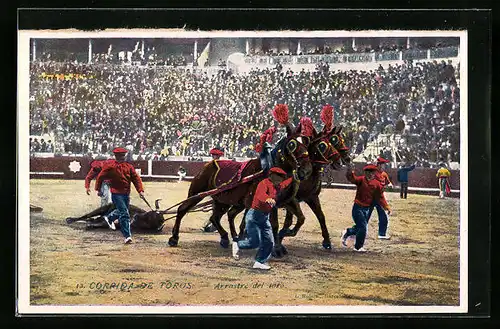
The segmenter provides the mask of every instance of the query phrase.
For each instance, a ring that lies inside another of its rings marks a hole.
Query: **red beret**
[[[212,155],[217,155],[221,156],[224,155],[224,152],[218,149],[215,149],[215,148],[209,151],[211,152],[208,152]]]
[[[120,147],[116,147],[118,148],[113,149],[113,153],[116,154],[124,154],[128,152],[126,149]]]
[[[374,171],[378,170],[377,166],[372,164],[368,164],[370,165],[367,165],[363,167],[363,171]]]
[[[286,175],[286,172],[282,169],[278,167],[274,167],[269,170],[270,173],[274,173],[282,175]]]
[[[389,163],[390,161],[381,157],[378,157],[377,159],[377,163]]]

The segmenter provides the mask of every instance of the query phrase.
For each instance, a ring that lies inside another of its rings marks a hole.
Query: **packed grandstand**
[[[49,153],[59,156],[66,154],[108,154],[115,146],[126,146],[133,158],[163,160],[175,155],[198,159],[208,156],[210,148],[217,147],[223,149],[227,158],[256,157],[254,148],[260,134],[275,123],[269,113],[275,104],[286,103],[295,124],[303,116],[311,117],[317,127],[321,129],[320,112],[324,104],[332,104],[335,109],[335,124],[342,125],[346,144],[351,148],[353,155],[369,160],[380,152],[394,162],[408,161],[427,168],[440,161],[459,162],[460,136],[460,101],[458,48],[433,48],[432,52],[442,56],[430,56],[431,49],[414,49],[418,54],[424,52],[425,58],[413,59],[397,47],[389,47],[384,53],[378,45],[370,58],[377,61],[375,67],[364,67],[361,56],[355,57],[359,65],[340,70],[339,58],[345,51],[324,50],[317,52],[297,52],[292,57],[285,52],[282,60],[266,59],[268,65],[248,64],[265,55],[253,55],[249,50],[244,63],[251,69],[239,70],[215,60],[213,66],[201,65],[178,54],[166,55],[161,65],[152,65],[146,61],[139,63],[111,62],[105,54],[94,54],[87,62],[44,54],[30,62],[30,149],[32,154]],[[380,136],[386,136],[393,143],[377,144],[373,152],[367,153],[368,146],[380,140]],[[313,63],[313,67],[300,67],[302,62]],[[278,54],[268,54],[267,58],[279,58]],[[383,60],[388,53],[390,61]],[[287,66],[286,57],[292,62]]]

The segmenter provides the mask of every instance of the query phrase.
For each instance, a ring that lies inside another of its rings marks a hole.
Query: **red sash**
[[[447,195],[450,195],[451,193],[451,188],[449,182],[448,176],[440,176],[439,179],[444,179],[445,181],[445,190]]]

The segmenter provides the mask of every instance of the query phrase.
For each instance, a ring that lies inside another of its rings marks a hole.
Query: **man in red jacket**
[[[212,157],[213,160],[217,160],[221,158],[224,154],[225,153],[221,150],[217,148],[214,148],[209,151],[211,152],[209,152]]]
[[[377,202],[390,214],[390,209],[383,194],[383,188],[379,180],[376,178],[375,173],[377,170],[377,166],[373,165],[368,165],[363,168],[364,176],[356,176],[352,169],[352,165],[348,165],[346,176],[349,181],[357,186],[356,196],[352,210],[352,215],[355,225],[350,228],[344,229],[341,236],[341,242],[343,246],[347,246],[346,241],[349,236],[356,235],[356,241],[354,250],[358,252],[366,252],[366,250],[363,246],[366,237],[367,227],[371,205]]]
[[[256,261],[252,267],[256,269],[269,270],[271,267],[266,263],[270,257],[274,244],[272,228],[268,218],[271,211],[276,204],[276,200],[278,193],[290,185],[296,176],[286,179],[286,172],[276,166],[269,170],[269,177],[261,181],[258,185],[251,206],[245,217],[246,224],[247,238],[233,243],[232,247],[233,257],[239,260],[238,249],[254,249],[260,247],[255,257]]]
[[[389,240],[391,236],[387,234],[389,218],[383,207],[378,203],[374,203],[370,208],[368,216],[368,221],[370,218],[375,207],[378,215],[378,239],[385,240]],[[377,169],[375,172],[375,177],[380,183],[384,191],[386,186],[392,189],[393,185],[388,174],[384,170],[385,165],[389,163],[390,161],[381,157],[378,157],[376,165]]]
[[[115,156],[115,160],[109,160],[99,174],[96,180],[95,190],[100,194],[101,185],[105,179],[109,179],[111,183],[112,200],[118,212],[120,227],[120,229],[125,239],[125,243],[127,244],[132,242],[130,227],[129,205],[130,201],[130,183],[133,183],[137,191],[142,199],[144,196],[144,191],[142,181],[140,177],[136,172],[134,167],[129,163],[125,162],[125,157],[127,150],[123,148],[115,148],[113,152]]]

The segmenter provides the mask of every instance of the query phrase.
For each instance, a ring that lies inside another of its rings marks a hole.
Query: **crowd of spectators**
[[[454,46],[458,46],[458,38],[456,42],[425,42],[415,43],[413,42],[407,45],[406,42],[379,42],[372,44],[359,43],[353,45],[352,42],[347,42],[343,45],[331,46],[327,43],[313,47],[310,46],[299,49],[298,55],[317,55],[363,53],[368,53],[375,52],[379,53],[397,51],[402,51],[411,49],[418,50],[436,49]],[[273,47],[260,49],[250,49],[247,55],[250,56],[280,56],[297,55],[297,51],[298,45],[293,49],[291,48],[279,50]]]
[[[192,55],[186,56],[182,54],[174,55],[170,55],[162,57],[158,56],[154,49],[146,51],[146,55],[142,55],[137,52],[130,52],[130,57],[124,52],[121,58],[119,53],[107,54],[109,53],[92,53],[92,64],[123,64],[125,63],[134,65],[137,64],[146,65],[169,66],[177,67],[182,66],[186,66],[192,63]],[[84,60],[78,61],[84,63],[89,60]]]
[[[396,133],[401,139],[387,142],[387,149],[383,150],[385,156],[392,160],[416,162],[419,166],[426,166],[443,158],[450,162],[459,162],[460,134],[460,90],[457,82],[459,69],[448,63],[435,61],[431,62],[413,64],[409,62],[400,65],[392,66],[385,70],[380,67],[376,72],[348,71],[346,81],[359,87],[358,92],[350,97],[344,94],[339,97],[342,99],[340,116],[349,128],[347,138],[355,153],[359,154],[364,151],[368,142],[381,133],[394,137]],[[392,142],[396,145],[396,154],[392,154]]]
[[[53,153],[54,151],[54,146],[51,140],[49,140],[45,141],[44,138],[40,138],[40,140],[39,141],[37,137],[33,138],[31,136],[29,140],[30,146],[30,152],[37,153]]]
[[[335,123],[343,125],[347,143],[355,153],[361,154],[370,139],[380,133],[399,132],[404,136],[400,151],[405,159],[423,164],[441,156],[458,162],[459,138],[459,103],[458,70],[450,63],[434,61],[414,64],[410,62],[371,71],[333,71],[321,66],[314,72],[285,70],[281,67],[273,69],[254,69],[246,74],[234,74],[224,67],[216,74],[210,75],[202,70],[184,68],[37,62],[31,63],[30,77],[30,135],[52,133],[55,137],[54,152],[86,154],[90,152],[106,154],[115,146],[125,146],[141,159],[163,159],[171,155],[182,155],[198,159],[215,146],[224,149],[227,157],[256,157],[253,147],[264,130],[276,124],[269,112],[276,103],[288,103],[291,117],[296,124],[300,117],[306,115],[312,118],[318,128],[322,128],[319,116],[322,106],[327,103],[335,105]],[[412,140],[413,135],[418,135],[418,140]]]

